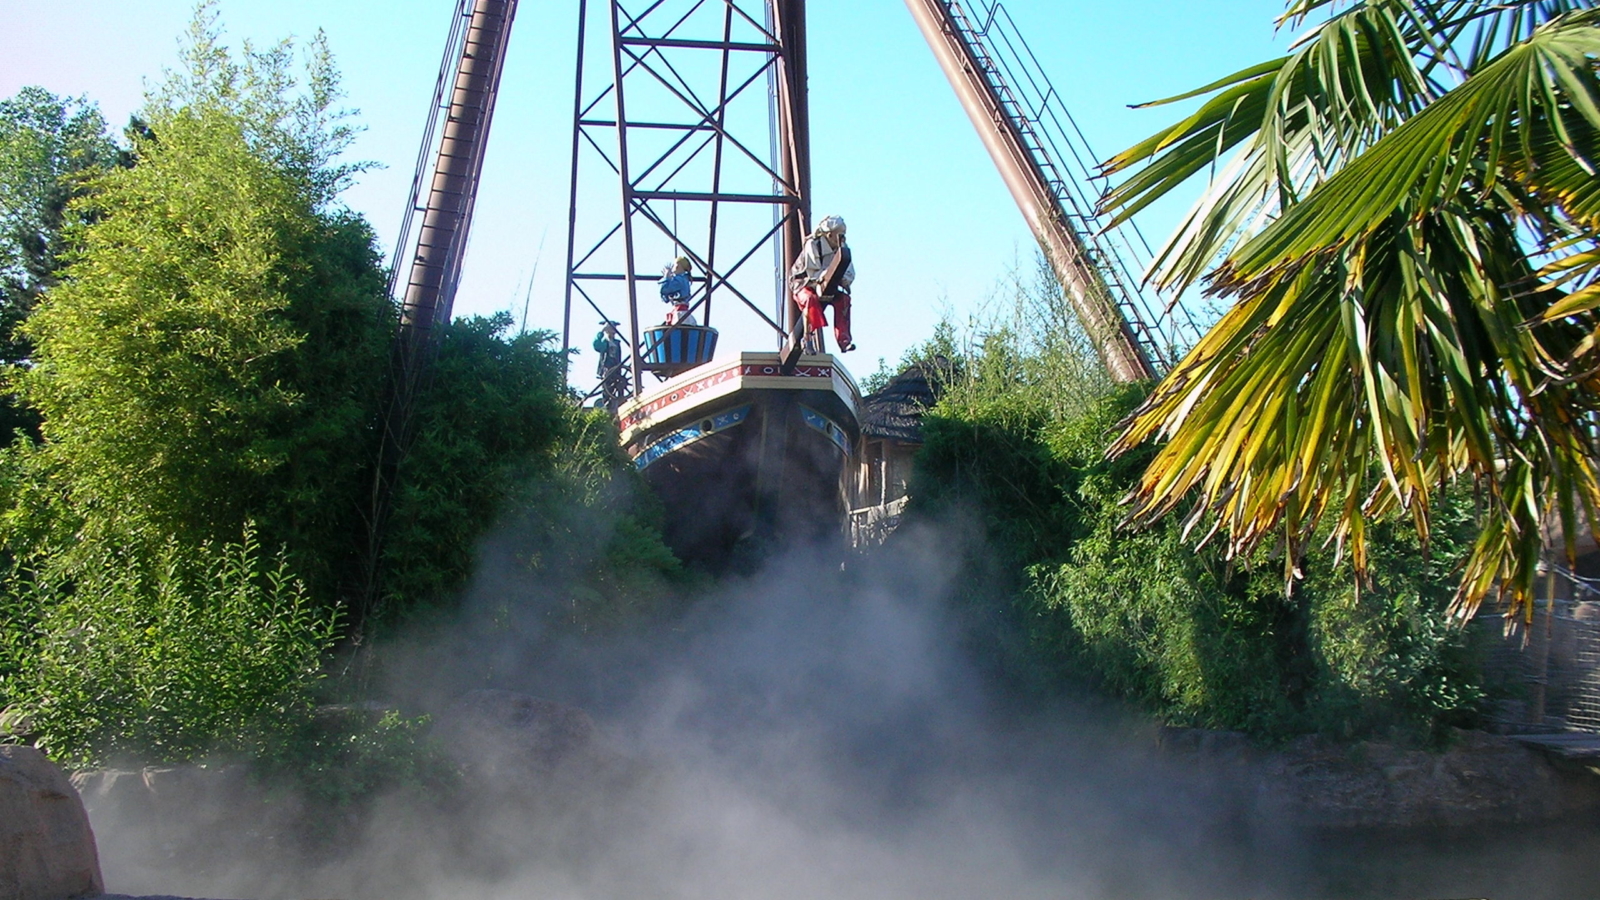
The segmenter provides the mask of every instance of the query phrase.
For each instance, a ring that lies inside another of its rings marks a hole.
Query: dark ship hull
[[[743,353],[737,360],[710,364],[680,375],[618,410],[623,446],[665,506],[665,539],[681,558],[715,570],[787,545],[837,539],[845,532],[847,500],[859,436],[856,407],[860,394],[849,374],[830,356],[806,356],[786,375],[775,353]]]

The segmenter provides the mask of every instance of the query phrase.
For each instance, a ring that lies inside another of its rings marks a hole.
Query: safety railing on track
[[[1093,264],[1101,271],[1118,309],[1149,358],[1167,371],[1177,355],[1197,341],[1203,330],[1182,304],[1160,300],[1142,281],[1152,255],[1149,244],[1131,223],[1108,230],[1095,208],[1105,181],[1096,172],[1099,160],[1015,22],[999,0],[942,0],[1047,183],[1066,221],[1076,231]]]

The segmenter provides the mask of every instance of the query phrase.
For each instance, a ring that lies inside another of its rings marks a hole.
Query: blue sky
[[[815,214],[844,214],[857,261],[855,372],[865,374],[928,335],[942,314],[963,320],[982,307],[1014,265],[1031,263],[1033,240],[901,0],[810,0],[809,17]],[[458,304],[457,315],[522,308],[521,286],[534,271],[529,327],[560,328],[576,5],[570,0],[521,0]],[[1290,36],[1272,28],[1281,0],[1006,1],[1096,151],[1107,156],[1173,120],[1174,109],[1130,110],[1127,105],[1177,93],[1282,52]],[[436,0],[222,0],[221,13],[230,40],[269,41],[326,30],[364,131],[350,155],[381,164],[347,194],[348,204],[368,217],[387,246],[397,228],[453,2]],[[30,84],[96,101],[115,127],[140,105],[144,86],[176,59],[176,39],[191,14],[189,0],[54,0],[45,4],[5,0],[5,27],[0,33],[0,95]],[[1140,225],[1152,239],[1166,235],[1198,188],[1178,202],[1165,203],[1143,214]],[[753,323],[723,319],[724,351],[770,344]],[[581,361],[573,370],[579,378],[591,368]]]

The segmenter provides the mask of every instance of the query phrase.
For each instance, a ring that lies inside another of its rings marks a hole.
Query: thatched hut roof
[[[941,357],[931,361],[913,364],[896,375],[880,390],[863,398],[859,407],[859,421],[863,434],[869,438],[921,444],[921,422],[924,411],[936,403],[944,385],[949,379],[951,368],[949,361]]]

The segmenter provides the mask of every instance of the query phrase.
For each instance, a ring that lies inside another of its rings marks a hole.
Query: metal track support
[[[656,268],[677,255],[690,259],[694,280],[691,312],[709,325],[713,299],[733,300],[771,328],[781,346],[798,315],[782,286],[753,271],[772,258],[758,251],[776,246],[779,274],[798,254],[809,225],[809,129],[805,79],[805,0],[581,0],[575,93],[563,345],[571,347],[574,306],[585,306],[603,319],[627,321],[632,347],[632,392],[643,391],[641,358],[651,349],[642,345],[640,290],[649,290]],[[776,318],[764,296],[771,282],[780,293]],[[763,206],[774,210],[769,224],[750,214]],[[596,215],[599,209],[619,209],[618,215]],[[768,83],[777,97],[769,112]]]
[[[788,51],[779,58],[777,73],[777,110],[776,131],[784,184],[792,186],[792,196],[799,202],[794,214],[785,217],[779,278],[783,295],[778,303],[784,311],[783,323],[790,334],[799,330],[799,310],[787,287],[787,270],[800,255],[812,221],[809,199],[811,195],[811,178],[809,144],[809,117],[805,5],[804,0],[771,0],[771,16],[780,42]]]
[[[463,261],[511,26],[518,0],[473,0],[456,67],[449,106],[427,196],[420,209],[423,214],[402,302],[402,324],[408,332],[425,337],[439,321],[448,321]]]

